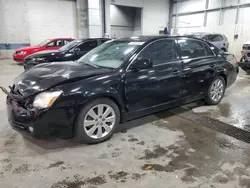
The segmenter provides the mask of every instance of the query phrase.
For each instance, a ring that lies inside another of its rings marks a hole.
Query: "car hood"
[[[27,58],[33,58],[40,57],[44,57],[57,54],[61,52],[62,51],[54,50],[47,50],[45,51],[37,52],[26,57]]]
[[[32,55],[47,55],[56,53],[60,53],[62,51],[56,50],[46,50],[44,51],[36,52],[36,53]]]
[[[22,47],[15,50],[17,51],[24,51],[36,49],[41,48],[38,46],[28,46],[26,47]]]
[[[90,65],[77,63],[79,62],[67,61],[69,62],[58,62],[47,64],[41,64],[30,69],[18,76],[15,80],[14,90],[17,91],[24,97],[26,97],[40,92],[51,88],[56,86],[67,82],[74,81],[102,74],[112,71],[111,69],[99,68],[94,67]]]

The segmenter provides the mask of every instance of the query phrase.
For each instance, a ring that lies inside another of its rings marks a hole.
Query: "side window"
[[[65,45],[71,42],[73,40],[64,40],[64,45]]]
[[[106,42],[107,41],[109,40],[107,39],[100,39],[99,42],[98,46],[99,45],[100,45]]]
[[[142,52],[139,56],[138,59],[148,59],[152,60],[153,64],[154,65],[158,65],[173,61],[177,59],[177,55],[176,51],[175,44],[174,40],[168,39],[164,40],[162,40],[154,42],[151,44],[145,49]]]
[[[206,54],[204,47],[203,42],[196,40],[186,39],[184,40],[179,40],[178,43],[180,47],[181,52],[181,56],[183,59],[194,58],[205,56]]]
[[[205,54],[207,56],[213,56],[214,55],[210,48],[209,49],[208,45],[204,44]]]
[[[45,46],[48,47],[54,47],[55,45],[55,41],[53,41],[49,43]]]
[[[210,35],[209,37],[209,41],[213,42],[222,41],[223,39],[224,38],[220,35]]]
[[[83,43],[78,46],[78,47],[80,50],[81,51],[89,51],[95,48],[96,46],[97,48],[97,44],[98,44],[96,40],[91,40],[93,41],[88,41]]]
[[[55,42],[55,46],[63,46],[64,45],[64,41],[62,40],[56,40]]]
[[[47,47],[51,47],[62,46],[64,45],[64,41],[62,40],[57,40],[53,41],[48,44],[47,43]]]

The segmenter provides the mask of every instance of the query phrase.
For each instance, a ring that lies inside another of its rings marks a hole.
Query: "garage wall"
[[[174,32],[176,27],[179,34],[182,34],[190,32],[205,32],[224,33],[227,37],[230,43],[229,50],[231,52],[238,56],[239,56],[243,43],[250,40],[250,35],[249,31],[250,27],[249,25],[250,17],[250,5],[246,5],[250,2],[250,0],[240,0],[240,5],[238,19],[238,25],[236,20],[238,0],[209,0],[206,22],[204,24],[205,18],[206,0],[191,0],[186,2],[175,3],[173,7],[173,14],[177,14],[178,17],[173,17],[172,33]],[[234,39],[235,34],[239,35],[238,39]],[[221,6],[227,7],[220,11]],[[198,13],[192,13],[192,11],[201,11]],[[209,9],[215,9],[213,8],[219,8],[216,10],[212,11]],[[182,15],[187,13],[189,15]]]
[[[0,34],[0,57],[4,58],[7,57],[11,57],[14,50],[13,49],[23,46],[32,45],[37,44],[44,40],[48,38],[59,37],[76,37],[76,6],[75,1],[49,0],[0,0],[0,14],[1,12],[0,21],[1,25]]]
[[[111,34],[118,38],[123,37],[128,37],[133,35],[134,31],[135,17],[136,13],[136,9],[134,8],[123,6],[110,5],[110,10],[111,28]]]
[[[27,20],[29,24],[29,32],[30,40],[31,44],[36,44],[43,40],[47,38],[60,37],[76,37],[76,5],[74,1],[47,0],[37,1],[32,0],[27,3],[28,7]]]
[[[138,36],[141,35],[142,31],[141,33],[141,25],[142,19],[141,21],[142,9],[140,8],[138,8],[136,9],[134,25],[134,30],[133,34],[134,36]]]
[[[142,23],[141,28],[143,36],[144,35],[154,35],[159,34],[159,30],[161,30],[166,26],[169,21],[169,0],[106,0],[106,6],[105,4],[106,10],[106,27],[107,33],[111,32],[110,22],[111,24],[110,15],[110,4],[126,6],[143,8],[142,9]]]

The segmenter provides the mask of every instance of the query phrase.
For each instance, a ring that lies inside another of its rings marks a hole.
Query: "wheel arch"
[[[218,76],[221,76],[224,80],[227,87],[228,81],[228,79],[226,74],[224,73],[219,73]]]

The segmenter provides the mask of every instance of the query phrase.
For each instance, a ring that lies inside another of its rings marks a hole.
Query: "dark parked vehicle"
[[[66,61],[73,61],[78,59],[84,55],[91,50],[103,43],[109,40],[110,39],[102,38],[93,38],[91,39],[81,39],[75,40],[62,47],[58,50],[54,50],[38,52],[29,56],[27,56],[24,60],[24,68],[25,70],[30,68],[38,64],[43,63],[55,62]]]
[[[204,99],[209,104],[215,105],[219,103],[223,97],[226,88],[235,82],[238,72],[238,67],[233,55],[223,53],[212,45],[202,40],[187,37],[147,36],[124,38],[106,42],[93,50],[75,62],[60,62],[38,65],[26,71],[16,78],[13,86],[8,94],[7,100],[8,116],[10,123],[14,129],[37,138],[43,138],[49,136],[55,136],[63,138],[75,137],[88,143],[99,143],[111,137],[120,123],[145,115],[193,101]]]
[[[248,41],[244,43],[242,49],[241,54],[242,56],[240,60],[239,65],[242,69],[243,70],[249,74],[250,74],[250,41]]]
[[[229,42],[227,38],[224,34],[212,33],[208,33],[199,32],[195,33],[188,34],[185,36],[193,37],[197,38],[202,39],[213,44],[214,45],[218,48],[224,51],[225,52],[227,52],[229,47]]]

